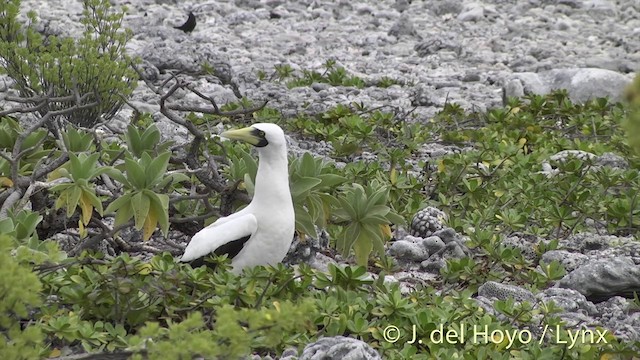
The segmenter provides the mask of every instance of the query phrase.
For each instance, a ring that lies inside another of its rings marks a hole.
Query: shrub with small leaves
[[[637,74],[632,83],[626,90],[626,98],[630,106],[629,112],[624,124],[627,134],[630,147],[640,156],[640,73]]]
[[[131,83],[137,76],[129,65],[131,61],[125,53],[125,46],[131,36],[131,32],[122,28],[123,13],[112,10],[110,0],[83,0],[84,11],[80,21],[84,26],[84,33],[79,39],[67,38],[52,35],[45,38],[36,31],[36,15],[32,10],[27,13],[29,22],[25,27],[17,21],[21,0],[0,1],[0,56],[3,60],[1,67],[15,81],[21,96],[32,100],[33,105],[41,106],[38,112],[43,115],[48,112],[69,109],[76,106],[74,110],[63,115],[72,123],[86,127],[91,127],[103,119],[108,120],[123,106],[122,97],[127,97],[133,89]]]
[[[43,336],[41,330],[33,324],[22,324],[22,320],[31,318],[30,312],[36,307],[42,304],[41,284],[37,276],[26,266],[20,264],[9,253],[13,249],[15,240],[4,234],[0,237],[0,278],[3,278],[0,282],[0,353],[4,359],[31,359],[38,358],[42,355],[43,347]]]

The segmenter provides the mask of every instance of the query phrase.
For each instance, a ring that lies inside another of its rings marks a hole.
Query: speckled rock
[[[610,329],[620,341],[629,342],[640,341],[640,312],[626,299],[616,296],[595,305],[600,315],[600,320],[605,328]]]
[[[305,347],[302,354],[298,360],[320,360],[331,359],[354,360],[373,360],[382,359],[378,353],[369,345],[363,341],[347,337],[339,336],[322,338],[315,342],[310,344]]]
[[[280,360],[298,360],[298,351],[294,348],[289,348],[284,350],[279,359]]]
[[[614,153],[607,152],[597,157],[595,163],[599,166],[604,166],[616,169],[627,169],[629,166],[628,161],[619,155]]]
[[[444,229],[444,221],[446,218],[446,214],[437,208],[431,207],[427,207],[417,212],[414,216],[411,225],[410,235],[425,238],[431,236],[435,232]]]
[[[517,301],[528,301],[532,303],[536,300],[534,296],[530,291],[514,285],[497,283],[493,281],[489,281],[478,287],[478,295],[488,298],[494,298],[500,300],[507,300],[508,298],[512,298]]]
[[[511,247],[520,250],[523,257],[531,261],[535,260],[537,256],[535,248],[543,239],[532,235],[522,234],[514,234],[502,240],[502,245],[506,247]]]
[[[630,258],[612,258],[608,259],[598,259],[582,265],[566,275],[558,282],[558,286],[577,290],[592,302],[600,302],[614,296],[623,296],[627,297],[632,296],[634,291],[640,292],[640,266],[636,265]]]
[[[589,256],[580,253],[572,252],[564,250],[552,250],[544,253],[541,258],[541,261],[549,265],[553,261],[558,261],[564,268],[567,272],[571,272],[583,264],[587,263],[590,259]]]
[[[553,301],[555,305],[561,308],[567,312],[583,312],[590,316],[597,315],[598,311],[595,305],[587,300],[586,297],[576,290],[556,287],[551,287],[535,295],[538,299],[545,303]]]

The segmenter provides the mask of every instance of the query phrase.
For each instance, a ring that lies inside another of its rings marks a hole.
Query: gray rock
[[[617,169],[627,169],[629,166],[628,161],[619,155],[613,153],[607,152],[596,158],[595,161],[598,166],[604,166]]]
[[[409,0],[396,0],[394,5],[393,6],[397,11],[401,13],[407,10],[410,6],[411,1]]]
[[[440,274],[441,269],[444,269],[446,266],[446,261],[442,258],[434,258],[436,259],[431,259],[423,261],[420,266],[421,268],[422,269],[430,273],[435,274]]]
[[[395,258],[402,261],[407,261],[418,262],[427,259],[429,255],[425,248],[422,245],[412,241],[406,240],[400,240],[393,242],[389,248],[389,254]]]
[[[404,17],[400,17],[396,23],[395,22],[389,31],[388,30],[388,35],[398,38],[405,36],[410,37],[419,37],[418,33],[415,28],[412,21],[407,18],[403,16]]]
[[[623,296],[627,297],[632,296],[633,292],[640,292],[640,266],[635,264],[630,258],[613,258],[609,259],[600,259],[584,264],[566,275],[558,283],[559,287],[574,289],[583,294],[588,299],[593,302],[600,302],[614,296]]]
[[[617,296],[600,303],[596,304],[598,311],[601,315],[600,320],[605,328],[614,333],[619,340],[623,342],[629,342],[640,341],[640,313],[631,305],[629,300]]]
[[[493,281],[489,281],[478,287],[478,295],[491,299],[492,298],[500,300],[507,300],[508,298],[512,298],[517,301],[528,301],[532,303],[535,302],[535,296],[529,291],[523,288],[513,285],[497,283]]]
[[[427,252],[429,255],[434,254],[442,250],[445,246],[445,244],[441,238],[437,236],[431,236],[429,237],[418,241]]]
[[[587,263],[590,259],[589,256],[580,253],[572,252],[565,250],[552,250],[542,254],[541,261],[547,264],[549,264],[554,261],[558,261],[563,267],[567,272],[571,272],[583,264]]]
[[[570,99],[574,102],[583,103],[590,99],[601,97],[608,97],[615,101],[621,101],[623,98],[623,92],[625,88],[631,81],[630,77],[621,74],[610,70],[591,68],[582,68],[578,69],[555,69],[538,73],[516,73],[509,77],[505,82],[503,88],[504,97],[519,97],[523,95],[532,94],[544,95],[554,90],[561,89],[567,89]],[[519,81],[520,85],[516,85]]]
[[[514,234],[506,238],[502,242],[502,246],[514,248],[519,250],[525,259],[527,259],[531,261],[535,261],[537,257],[536,251],[536,247],[543,239],[530,235],[522,234]]]
[[[482,4],[478,3],[471,3],[464,6],[460,13],[457,17],[458,20],[462,22],[472,21],[476,21],[484,19],[484,9]]]
[[[445,228],[433,232],[433,236],[435,236],[441,239],[445,244],[449,244],[450,243],[455,242],[461,245],[464,245],[464,242],[461,236],[453,229],[449,227],[445,227]]]
[[[633,252],[636,245],[640,246],[640,244],[631,237],[620,237],[609,235],[602,235],[590,233],[581,233],[572,235],[565,239],[560,240],[559,247],[565,249],[582,253],[588,255],[600,255],[599,251],[615,248],[625,248],[630,247],[630,253],[626,256],[636,256]]]
[[[299,360],[320,360],[331,359],[354,360],[373,360],[382,359],[380,355],[369,345],[363,341],[347,337],[340,336],[322,338],[317,341],[306,346]]]
[[[283,263],[291,265],[302,263],[311,263],[318,253],[328,247],[329,237],[326,231],[315,229],[318,233],[318,238],[313,238],[307,235],[304,240],[301,240],[297,234],[295,236],[288,252],[283,261]]]
[[[280,360],[297,360],[298,358],[298,351],[294,348],[287,348],[289,349],[285,349],[281,355]]]
[[[575,290],[555,287],[546,289],[535,296],[545,303],[553,301],[555,305],[561,308],[566,312],[583,312],[591,316],[598,315],[599,313],[595,305],[587,300],[581,293]]]

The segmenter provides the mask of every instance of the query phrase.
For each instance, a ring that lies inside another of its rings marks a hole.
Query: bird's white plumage
[[[246,267],[260,265],[274,265],[282,261],[288,251],[292,241],[295,229],[295,215],[289,185],[288,165],[285,135],[281,128],[274,124],[262,123],[240,130],[226,132],[220,135],[233,139],[246,141],[257,147],[259,158],[258,168],[255,181],[254,197],[249,205],[236,213],[219,219],[193,236],[180,261],[191,261],[207,255],[223,245],[243,237],[251,235],[242,249],[232,260],[233,272],[237,273]]]
[[[194,235],[191,240],[180,261],[191,261],[206,255],[216,250],[216,249],[230,241],[251,235],[256,232],[258,226],[256,217],[252,214],[246,212],[244,215],[235,217],[230,221],[227,217],[221,218],[217,221],[206,227]]]

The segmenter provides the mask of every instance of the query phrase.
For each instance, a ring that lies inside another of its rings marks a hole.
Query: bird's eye
[[[265,136],[265,132],[261,130],[259,130],[259,132],[258,132],[260,137],[264,137]]]

